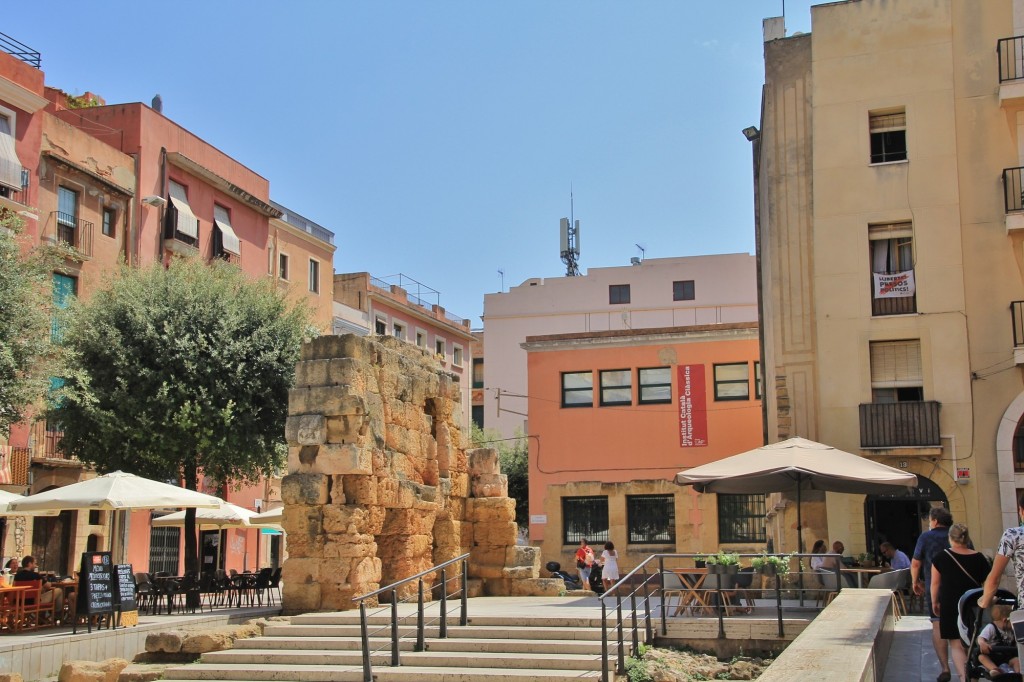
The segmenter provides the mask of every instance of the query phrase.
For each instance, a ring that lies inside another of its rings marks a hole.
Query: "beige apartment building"
[[[765,20],[765,80],[760,128],[743,131],[753,143],[765,383],[765,409],[769,442],[801,435],[917,474],[919,488],[886,496],[818,495],[805,510],[805,546],[820,538],[844,540],[849,551],[875,550],[886,539],[909,553],[926,522],[927,508],[942,503],[969,526],[978,548],[993,549],[1004,527],[1017,524],[1015,494],[1024,487],[1024,319],[1024,200],[1020,178],[1024,161],[1024,37],[1024,5],[1023,0],[853,0],[813,6],[811,34],[786,37],[783,18]],[[795,511],[790,503],[786,512],[784,550],[796,548]]]

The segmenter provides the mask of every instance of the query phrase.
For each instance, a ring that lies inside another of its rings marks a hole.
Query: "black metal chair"
[[[282,571],[281,567],[278,567],[273,570],[270,583],[268,591],[267,589],[269,603],[273,605],[273,591],[277,591],[277,602],[281,604],[282,598],[280,584]]]
[[[264,568],[259,570],[253,584],[253,592],[258,604],[262,606],[265,594],[269,605],[271,597],[269,593],[273,572],[273,568]]]
[[[197,606],[202,613],[202,597],[200,589],[200,583],[195,573],[189,572],[184,575],[180,582],[176,583],[176,587],[173,598],[179,612],[184,612],[195,613]]]
[[[224,589],[223,585],[218,579],[215,573],[207,570],[200,575],[199,588],[200,598],[205,597],[211,610],[216,606],[221,605],[224,595]]]
[[[150,578],[149,574],[144,572],[137,572],[135,575],[136,586],[135,591],[136,604],[140,612],[146,612],[147,607],[151,613],[155,613],[157,606],[157,591]]]

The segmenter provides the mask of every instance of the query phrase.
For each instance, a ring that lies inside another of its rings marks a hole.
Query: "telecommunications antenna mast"
[[[580,276],[578,261],[580,254],[580,222],[574,219],[574,212],[573,195],[571,189],[570,196],[570,218],[560,218],[560,258],[566,264],[566,276]]]

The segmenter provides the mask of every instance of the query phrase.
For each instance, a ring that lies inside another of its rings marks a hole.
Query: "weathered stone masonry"
[[[518,546],[513,500],[507,497],[507,479],[500,471],[497,453],[491,449],[466,450],[468,440],[462,432],[459,384],[429,354],[396,338],[343,336],[324,336],[306,345],[296,369],[296,384],[290,395],[286,437],[289,446],[288,471],[281,488],[289,557],[283,567],[285,612],[351,609],[353,598],[470,551],[471,594],[558,594],[562,581],[538,578],[540,558],[535,548]]]

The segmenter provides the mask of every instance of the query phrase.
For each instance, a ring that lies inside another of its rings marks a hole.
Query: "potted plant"
[[[722,567],[719,562],[719,555],[716,554],[706,555],[704,559],[708,574],[717,574],[722,572]]]
[[[694,563],[696,568],[706,568],[707,562],[707,556],[701,553],[699,553],[694,556]]]
[[[729,574],[737,574],[739,571],[739,555],[735,553],[730,553],[722,551],[716,555],[716,563],[721,567],[719,572]]]
[[[771,576],[788,573],[791,555],[770,555],[764,554],[759,557],[754,558],[751,563],[753,568],[764,575]]]
[[[874,555],[869,553],[865,553],[861,553],[858,557],[858,562],[861,566],[869,568],[876,566],[876,559]]]

